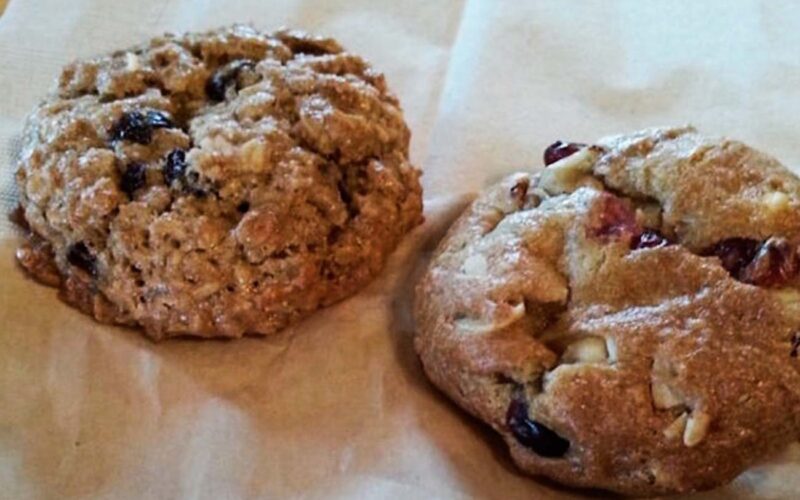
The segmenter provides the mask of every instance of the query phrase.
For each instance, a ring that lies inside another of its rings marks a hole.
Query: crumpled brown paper
[[[589,140],[646,126],[692,122],[706,132],[734,136],[774,154],[790,165],[800,165],[800,150],[796,146],[796,117],[800,115],[800,6],[791,1],[533,2],[478,0],[440,2],[359,0],[199,2],[193,1],[12,0],[0,20],[0,142],[2,211],[14,207],[12,153],[23,119],[67,60],[126,46],[162,32],[202,29],[237,21],[250,21],[265,29],[286,25],[331,35],[374,62],[401,98],[414,134],[411,156],[425,171],[426,224],[409,236],[380,277],[358,295],[275,337],[228,342],[176,340],[154,345],[132,330],[100,325],[58,301],[55,292],[25,279],[12,260],[18,235],[4,219],[0,229],[0,498],[209,498],[299,497],[310,498],[579,498],[579,493],[517,474],[500,440],[437,393],[425,380],[411,346],[410,291],[427,253],[473,192],[512,169],[539,168],[542,148],[555,139]],[[696,498],[800,498],[800,446],[795,444],[766,464],[756,467],[728,486]]]

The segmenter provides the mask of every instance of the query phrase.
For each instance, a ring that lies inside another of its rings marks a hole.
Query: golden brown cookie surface
[[[601,488],[629,494],[656,494],[707,489],[729,481],[753,463],[800,436],[800,280],[800,182],[778,162],[737,142],[705,138],[691,129],[656,129],[604,140],[593,146],[557,144],[548,149],[549,166],[538,175],[515,174],[484,192],[458,220],[441,243],[417,289],[415,312],[417,327],[416,346],[428,375],[447,395],[502,434],[516,463],[525,471],[576,486]]]
[[[29,117],[17,178],[25,220],[36,237],[17,252],[23,266],[46,282],[60,281],[64,298],[100,320],[142,326],[152,338],[185,335],[238,337],[244,334],[270,334],[321,307],[353,294],[378,272],[404,233],[421,221],[420,173],[408,161],[409,132],[396,98],[388,91],[383,77],[361,58],[342,49],[337,42],[292,31],[266,33],[240,25],[209,32],[158,37],[138,47],[66,66],[56,88]]]

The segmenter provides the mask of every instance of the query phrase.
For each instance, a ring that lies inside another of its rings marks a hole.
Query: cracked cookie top
[[[28,118],[17,176],[22,214],[32,236],[17,252],[21,264],[41,280],[61,287],[65,299],[101,320],[140,326],[153,338],[182,335],[239,337],[244,334],[270,334],[314,310],[352,294],[377,273],[404,233],[421,221],[419,173],[407,159],[410,135],[396,97],[387,89],[383,76],[357,55],[346,52],[336,41],[293,31],[264,32],[240,25],[204,33],[160,36],[141,46],[65,66],[54,90]]]
[[[492,426],[505,439],[517,464],[524,470],[576,486],[601,488],[629,494],[656,494],[707,489],[731,480],[755,461],[800,436],[800,181],[774,159],[737,142],[705,137],[688,128],[654,129],[602,140],[594,145],[556,142],[545,151],[546,168],[536,175],[516,173],[481,194],[458,220],[441,243],[416,291],[417,349],[429,378],[463,407]]]

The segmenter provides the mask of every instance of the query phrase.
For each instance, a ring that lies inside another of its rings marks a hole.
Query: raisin
[[[631,241],[631,249],[635,250],[638,249],[646,249],[666,247],[670,245],[672,242],[657,230],[653,229],[646,229]]]
[[[797,358],[798,356],[798,351],[800,351],[800,332],[798,332],[793,335],[791,342],[792,344],[790,353],[790,357]]]
[[[768,287],[781,286],[796,277],[799,269],[796,248],[785,239],[773,237],[763,243],[750,263],[740,272],[739,279],[746,283]]]
[[[169,116],[165,113],[161,111],[152,110],[148,110],[145,115],[146,119],[146,123],[153,129],[160,128],[174,128],[175,125]]]
[[[547,458],[559,458],[564,456],[570,448],[570,442],[560,436],[543,424],[534,420],[530,419],[528,412],[528,404],[518,396],[511,401],[506,414],[506,423],[512,434],[518,442],[538,455]]]
[[[170,186],[174,180],[182,179],[187,167],[185,150],[180,149],[174,149],[168,154],[164,165],[162,171],[165,183]]]
[[[774,237],[762,242],[753,239],[741,238],[733,238],[721,241],[702,254],[717,256],[721,261],[723,267],[736,279],[742,282],[759,286],[771,287],[780,286],[795,278],[800,272],[800,260],[798,256],[796,247],[783,238]]]
[[[246,213],[250,208],[250,203],[246,201],[242,201],[242,202],[238,204],[236,208],[238,212],[242,213]]]
[[[120,189],[126,193],[132,198],[136,190],[137,190],[144,186],[146,182],[146,170],[144,165],[140,163],[130,163],[127,167],[121,178],[120,185]]]
[[[227,89],[236,83],[238,77],[242,70],[249,69],[254,67],[254,63],[249,60],[238,60],[230,63],[217,70],[206,82],[205,91],[211,101],[218,102],[225,100]]]
[[[580,143],[572,143],[560,141],[556,141],[545,149],[543,157],[545,166],[550,165],[577,152],[587,145]]]
[[[757,240],[742,238],[731,238],[719,242],[702,253],[702,255],[709,256],[715,256],[719,258],[723,267],[735,278],[738,279],[742,270],[752,262],[758,252],[760,244]]]
[[[67,260],[70,264],[83,270],[96,277],[96,258],[90,251],[83,241],[69,246],[67,253]]]
[[[135,110],[124,113],[111,129],[109,134],[113,141],[124,140],[146,145],[152,141],[152,134],[154,129],[161,128],[172,128],[175,126],[170,117],[165,112],[154,110],[149,110],[145,112]]]

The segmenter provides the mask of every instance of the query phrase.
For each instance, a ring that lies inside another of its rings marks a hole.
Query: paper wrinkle
[[[2,498],[503,498],[579,498],[581,493],[524,476],[515,469],[500,437],[453,405],[428,382],[414,353],[411,308],[414,285],[441,237],[478,190],[515,170],[540,168],[542,148],[556,139],[587,141],[648,126],[692,122],[708,133],[729,135],[771,152],[790,166],[800,163],[795,128],[800,109],[799,88],[800,5],[787,1],[684,2],[446,1],[316,0],[212,2],[140,0],[134,3],[93,0],[23,2],[12,0],[0,20],[1,160],[0,209],[11,210],[15,203],[12,162],[25,117],[51,85],[61,66],[72,59],[124,47],[163,32],[204,29],[241,20],[268,29],[292,25],[331,36],[371,60],[400,99],[413,132],[412,161],[423,169],[426,223],[407,237],[378,278],[353,298],[321,311],[280,335],[261,339],[149,342],[135,330],[101,325],[57,300],[56,293],[24,277],[12,260],[19,234],[4,218],[0,228],[0,482]],[[800,444],[737,479],[734,484],[694,498],[792,498],[800,488]]]

